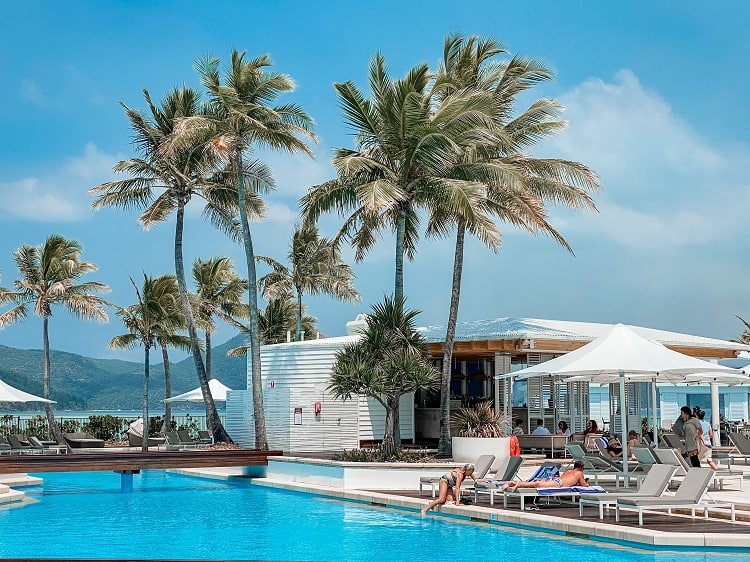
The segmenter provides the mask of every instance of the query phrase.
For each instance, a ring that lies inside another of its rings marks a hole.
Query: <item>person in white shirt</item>
[[[545,427],[544,428],[544,423],[543,419],[537,419],[537,427],[533,430],[532,435],[549,435],[551,434],[549,430]]]
[[[561,420],[558,424],[557,434],[566,435],[570,435],[571,433],[570,429],[569,429],[567,424],[565,421]]]

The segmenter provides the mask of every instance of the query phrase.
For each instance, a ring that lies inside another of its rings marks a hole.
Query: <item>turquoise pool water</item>
[[[548,538],[495,526],[461,523],[436,517],[421,518],[418,513],[378,508],[306,494],[183,476],[162,471],[146,471],[134,477],[134,492],[121,493],[119,475],[112,473],[43,473],[44,485],[23,489],[35,503],[21,507],[0,509],[0,557],[196,559],[200,560],[225,559],[345,561],[420,560],[531,562],[539,559],[567,562],[683,562],[686,558],[693,562],[738,562],[748,555],[643,552],[613,547],[598,547],[587,541]]]

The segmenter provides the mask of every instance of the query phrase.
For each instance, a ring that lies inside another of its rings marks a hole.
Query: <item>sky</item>
[[[109,284],[108,300],[118,306],[132,305],[136,297],[130,281],[174,272],[173,219],[144,232],[137,222],[137,211],[91,210],[90,187],[122,177],[111,172],[117,162],[134,156],[131,131],[121,104],[145,110],[144,88],[156,99],[181,84],[201,88],[193,63],[209,54],[227,62],[233,49],[244,50],[253,58],[269,52],[276,71],[291,75],[298,88],[278,101],[299,104],[315,119],[315,158],[268,152],[258,154],[272,167],[278,186],[267,198],[267,218],[251,225],[256,253],[284,260],[299,211],[298,201],[308,188],[335,176],[330,160],[334,147],[354,148],[352,133],[343,120],[332,84],[350,80],[366,92],[368,63],[377,51],[385,56],[392,76],[398,78],[420,62],[437,69],[445,37],[454,32],[500,39],[509,53],[544,59],[555,71],[555,80],[539,86],[517,105],[519,112],[535,98],[554,98],[566,107],[567,129],[529,152],[532,156],[565,158],[586,164],[598,174],[603,189],[594,196],[598,214],[550,207],[551,222],[573,248],[573,256],[548,237],[534,236],[502,224],[502,248],[494,253],[468,238],[458,321],[518,317],[630,324],[723,339],[737,339],[743,327],[736,315],[750,319],[750,240],[746,228],[750,197],[750,114],[747,110],[750,4],[741,0],[719,2],[634,0],[629,2],[572,1],[376,2],[107,1],[45,2],[29,0],[4,5],[0,36],[0,286],[10,287],[19,275],[11,253],[24,243],[40,246],[51,233],[80,241],[84,258],[100,268],[83,279]],[[361,303],[341,303],[325,296],[305,300],[323,335],[344,335],[345,324],[393,292],[394,242],[386,234],[359,264],[348,249],[344,254],[354,270]],[[417,325],[439,325],[447,322],[454,239],[421,239],[415,260],[404,265],[407,306],[420,311]],[[93,357],[141,360],[142,350],[110,351],[109,340],[125,330],[111,307],[109,324],[85,323],[58,307],[50,321],[51,348]],[[185,263],[220,255],[232,258],[240,275],[246,272],[243,250],[202,220],[199,207],[192,207],[185,223]],[[42,320],[33,315],[0,332],[0,345],[29,349],[42,348]],[[324,235],[333,236],[341,222],[337,215],[326,215],[319,224]],[[217,345],[235,334],[223,325],[212,339]]]

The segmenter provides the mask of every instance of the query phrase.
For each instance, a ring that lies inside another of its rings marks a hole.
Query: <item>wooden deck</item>
[[[248,449],[220,450],[198,450],[136,452],[120,451],[89,453],[74,453],[58,455],[25,454],[0,456],[0,474],[17,473],[63,472],[78,471],[136,471],[144,469],[165,469],[240,466],[266,466],[269,456],[283,456],[282,451],[264,451]]]
[[[577,504],[572,504],[568,502],[533,505],[533,500],[526,500],[526,510],[545,515],[584,522],[609,524],[623,527],[638,528],[643,528],[674,533],[749,533],[750,529],[746,524],[734,524],[727,519],[712,517],[705,519],[701,517],[687,517],[671,516],[664,512],[644,512],[644,527],[639,527],[637,513],[630,511],[622,511],[620,521],[616,522],[614,509],[604,511],[604,519],[600,520],[597,507],[591,506],[586,506],[583,517],[579,517],[579,509]],[[478,503],[472,505],[518,514],[520,506],[518,501],[509,502],[508,508],[503,508],[502,497],[495,497],[495,506],[490,506],[488,498],[480,495]],[[385,491],[379,490],[378,492],[396,496],[425,499],[430,499],[429,494],[420,496],[417,491]],[[737,521],[748,522],[750,514],[737,510]],[[469,497],[474,497],[472,492]]]

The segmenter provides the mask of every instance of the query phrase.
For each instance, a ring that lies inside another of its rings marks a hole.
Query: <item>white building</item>
[[[493,384],[494,375],[506,373],[548,360],[584,345],[607,331],[612,325],[606,324],[518,318],[500,318],[492,320],[458,323],[454,355],[451,408],[481,400],[494,400],[498,407],[527,422],[542,417],[553,431],[557,422],[574,410],[584,413],[570,425],[575,432],[588,416],[601,421],[610,421],[612,404],[608,388],[595,385],[566,389],[559,385],[524,385],[522,403],[517,404],[516,387],[504,388]],[[287,452],[315,452],[357,448],[366,443],[383,439],[385,411],[374,399],[364,397],[342,402],[326,391],[336,353],[356,338],[355,333],[364,323],[361,315],[354,321],[347,323],[348,336],[262,346],[261,355],[264,401],[269,447]],[[750,346],[722,340],[634,326],[636,333],[683,353],[711,361],[731,359],[742,351],[750,351]],[[419,392],[416,399],[412,396],[402,399],[400,414],[401,439],[406,441],[437,437],[438,412],[435,395]],[[254,447],[254,433],[250,367],[248,366],[248,390],[230,392],[227,397],[226,428],[235,441],[244,446]],[[663,419],[675,419],[681,405],[699,405],[710,410],[709,386],[659,386],[659,410]],[[750,420],[747,387],[721,387],[720,392],[720,413],[728,420]],[[440,368],[445,326],[432,326],[420,329],[429,343],[428,353]]]

